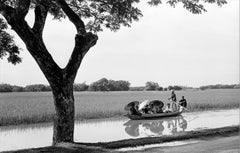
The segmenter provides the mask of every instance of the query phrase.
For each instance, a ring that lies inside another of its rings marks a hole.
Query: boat
[[[138,120],[153,119],[157,119],[161,118],[172,117],[182,115],[180,114],[184,111],[175,111],[177,112],[162,113],[154,114],[150,114],[134,115],[126,114],[125,116],[132,120]]]
[[[180,106],[179,110],[178,111],[170,112],[164,112],[160,113],[148,114],[143,113],[140,115],[135,115],[127,114],[123,116],[125,116],[132,120],[141,120],[152,119],[156,119],[169,117],[180,116],[184,109],[187,110],[187,108]],[[133,101],[127,104],[124,108],[127,111],[129,111],[131,107],[139,106],[138,107],[138,111],[143,112],[141,111],[146,105],[150,105],[150,107],[155,107],[157,106],[161,108],[162,109],[164,105],[164,103],[163,102],[159,100],[155,100],[149,101],[150,100],[146,100],[141,102],[137,101]]]

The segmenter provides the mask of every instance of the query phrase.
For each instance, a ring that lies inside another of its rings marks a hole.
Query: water
[[[238,108],[233,110],[228,110],[210,111],[187,113],[183,113],[181,116],[168,118],[155,120],[146,120],[136,121],[130,120],[126,118],[102,119],[86,121],[76,122],[75,128],[74,139],[77,142],[105,142],[118,140],[131,138],[150,137],[166,135],[172,135],[180,133],[187,131],[197,130],[202,129],[215,128],[234,125],[239,125],[239,112]],[[40,147],[47,146],[51,145],[52,141],[52,135],[53,133],[52,124],[48,123],[49,124],[36,124],[21,126],[14,126],[0,127],[0,151],[14,150],[28,148]]]

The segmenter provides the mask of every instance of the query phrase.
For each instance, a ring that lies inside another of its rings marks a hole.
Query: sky
[[[180,5],[173,8],[166,4],[162,4],[156,7],[149,6],[144,3],[139,6],[142,10],[143,16],[138,22],[134,22],[130,28],[123,27],[118,32],[112,32],[106,29],[102,32],[98,33],[99,39],[96,45],[89,50],[84,59],[78,71],[75,81],[75,83],[81,83],[85,82],[89,84],[98,80],[104,77],[108,79],[117,80],[125,80],[130,82],[132,86],[144,86],[147,81],[157,82],[160,86],[165,87],[172,85],[177,85],[193,87],[198,87],[203,85],[224,84],[239,84],[239,0],[229,0],[227,4],[222,7],[210,4],[206,5],[208,12],[198,15],[191,14]],[[15,36],[16,43],[23,49],[20,55],[23,59],[23,62],[15,66],[7,62],[7,59],[0,60],[0,83],[24,86],[31,84],[49,84],[36,63],[26,49],[23,43],[14,32],[10,32]],[[44,31],[43,37],[47,47],[54,59],[60,67],[64,67],[67,63],[74,46],[74,36],[76,32],[74,26],[67,20],[60,21],[53,20],[49,15]],[[31,25],[33,21],[32,13],[27,16],[27,20]]]

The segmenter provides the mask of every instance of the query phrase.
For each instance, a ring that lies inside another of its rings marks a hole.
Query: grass
[[[170,95],[170,92],[164,92],[158,91],[150,92],[144,91],[142,92],[131,91],[127,92],[75,92],[75,99],[76,119],[79,120],[89,119],[106,118],[120,116],[126,113],[123,108],[128,102],[137,100],[140,101],[147,99],[151,100],[158,99],[162,100],[165,104],[168,102],[167,99]],[[26,124],[30,123],[34,123],[47,122],[52,121],[54,114],[54,109],[53,100],[51,92],[28,92],[24,93],[0,93],[0,125]],[[178,101],[183,94],[188,102],[188,107],[190,111],[200,111],[218,109],[222,109],[239,108],[239,104],[240,98],[239,90],[235,89],[226,89],[220,90],[209,90],[201,91],[197,90],[179,91],[176,92]]]

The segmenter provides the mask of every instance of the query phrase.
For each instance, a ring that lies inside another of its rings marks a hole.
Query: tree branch
[[[45,23],[47,16],[49,7],[48,3],[49,4],[47,0],[41,0],[41,2],[37,4],[34,11],[35,11],[35,20],[33,28],[33,31],[41,35],[42,35],[43,30],[45,25]]]
[[[27,14],[29,10],[31,0],[18,0],[17,5],[16,11],[19,17],[24,18],[25,18],[25,17]]]
[[[42,35],[38,35],[30,28],[28,24],[23,18],[19,18],[19,17],[15,9],[0,2],[0,12],[4,17],[12,28],[24,42],[28,50],[35,60],[51,85],[58,85],[62,83],[62,71],[60,67],[56,64],[51,55],[48,51],[42,39]],[[43,28],[44,24],[42,24]]]
[[[4,4],[4,2],[0,1],[0,14],[2,14],[7,21],[8,23],[10,21],[15,12],[15,9],[9,6]]]
[[[70,21],[74,24],[77,30],[77,33],[81,35],[85,35],[86,33],[86,31],[84,23],[81,19],[68,5],[65,0],[56,0],[57,4],[61,7],[64,12],[68,17]]]
[[[47,80],[49,81],[50,85],[57,85],[61,84],[62,80],[62,71],[61,69],[56,63],[49,52],[48,51],[45,45],[41,35],[36,34],[28,25],[26,21],[22,20],[17,21],[13,26],[12,24],[12,26],[14,30],[24,42],[29,52],[35,60],[40,68],[44,74]]]
[[[97,35],[93,34],[90,32],[89,32],[84,36],[80,35],[76,35],[75,40],[75,46],[71,56],[67,65],[64,70],[65,71],[64,74],[65,75],[64,78],[71,82],[74,82],[78,69],[81,63],[83,58],[90,48],[95,45],[98,39]]]

